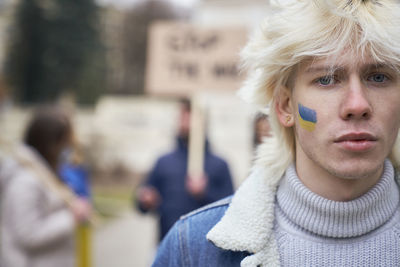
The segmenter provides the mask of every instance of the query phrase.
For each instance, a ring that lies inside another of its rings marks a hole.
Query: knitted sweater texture
[[[387,160],[384,167],[384,172],[379,182],[365,194],[359,198],[346,202],[339,202],[326,199],[312,192],[304,186],[297,176],[294,166],[289,167],[279,185],[276,197],[277,203],[275,210],[276,218],[275,231],[281,266],[400,266],[400,223],[399,200],[399,190],[394,178],[394,170],[392,164]]]

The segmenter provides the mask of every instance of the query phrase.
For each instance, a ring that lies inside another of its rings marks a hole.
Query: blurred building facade
[[[271,11],[268,0],[202,0],[189,9],[170,6],[166,1],[160,1],[148,0],[137,3],[130,8],[122,10],[115,5],[110,4],[104,7],[103,12],[103,23],[102,27],[104,35],[103,39],[107,48],[107,61],[109,88],[109,93],[136,94],[141,94],[144,90],[143,78],[146,59],[148,55],[147,46],[147,32],[150,22],[162,20],[177,20],[186,22],[205,27],[209,26],[216,27],[247,27],[250,33],[253,28],[267,15],[271,13]],[[147,19],[143,19],[146,15]]]
[[[164,20],[183,20],[197,25],[208,26],[231,26],[248,27],[249,31],[262,20],[261,19],[272,12],[268,0],[200,0],[190,8],[181,8],[172,6],[168,1],[145,0],[141,1],[132,1],[131,8],[125,8],[127,1],[123,1],[124,9],[118,6],[118,0],[102,6],[101,11],[101,23],[100,28],[106,49],[107,87],[109,93],[142,94],[144,90],[143,80],[147,50],[147,35],[148,25],[151,21]],[[13,12],[15,7],[19,0],[0,0],[0,62],[4,62],[4,58],[7,41],[7,36],[10,29]],[[0,74],[4,65],[0,64]]]
[[[264,17],[272,12],[270,7],[269,0],[201,0],[193,11],[192,20],[195,23],[206,25],[232,25],[249,27],[249,29],[253,29],[255,25],[259,24]]]

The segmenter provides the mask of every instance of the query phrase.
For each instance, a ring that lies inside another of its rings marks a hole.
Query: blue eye
[[[318,79],[318,83],[324,86],[330,85],[334,83],[334,77],[332,76],[325,76],[323,77],[322,77]]]
[[[369,81],[377,82],[378,83],[382,83],[386,81],[388,79],[385,74],[377,73],[379,74],[374,74],[369,77],[368,78]]]

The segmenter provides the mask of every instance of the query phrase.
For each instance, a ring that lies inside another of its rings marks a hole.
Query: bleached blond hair
[[[295,150],[295,143],[293,129],[284,127],[279,123],[275,109],[277,98],[282,90],[290,90],[288,85],[289,79],[294,70],[301,62],[318,57],[325,57],[334,58],[341,54],[345,51],[356,57],[362,57],[367,54],[373,57],[376,62],[387,63],[399,71],[400,63],[400,0],[294,0],[284,3],[280,3],[276,0],[277,11],[265,20],[260,30],[254,34],[242,52],[243,65],[249,75],[239,93],[244,99],[263,108],[269,106],[269,115],[273,135],[265,140],[258,150],[258,159],[255,164],[268,166],[269,172],[273,177],[271,182],[277,182],[280,177],[294,158]],[[400,166],[399,137],[391,154],[392,163],[396,166]]]

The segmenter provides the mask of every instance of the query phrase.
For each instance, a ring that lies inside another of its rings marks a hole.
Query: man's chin
[[[348,163],[347,165],[346,163],[342,164],[336,168],[332,168],[329,172],[333,175],[339,178],[346,179],[364,179],[373,177],[377,177],[381,175],[383,171],[383,163],[381,164],[374,163],[376,164],[366,163],[364,164],[360,163],[356,164],[352,163]]]

